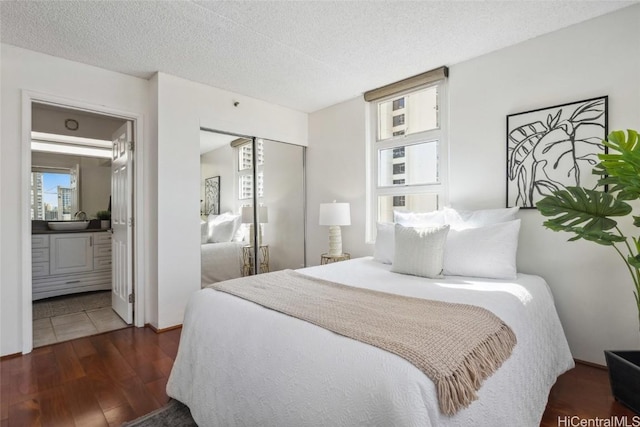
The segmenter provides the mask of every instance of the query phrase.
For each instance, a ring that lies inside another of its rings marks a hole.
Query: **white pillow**
[[[241,218],[240,215],[226,214],[222,214],[209,223],[209,235],[208,242],[216,243],[223,242],[230,242],[234,236],[240,225]]]
[[[207,243],[208,239],[208,222],[206,221],[202,221],[201,219],[201,244],[203,244]]]
[[[230,214],[228,213],[222,213],[224,214],[217,215],[213,214],[209,214],[207,220],[207,242],[211,241],[211,238],[213,231],[214,226],[219,217],[221,217]]]
[[[460,230],[480,227],[492,224],[507,222],[517,219],[517,215],[519,207],[490,209],[470,211],[458,210],[450,208],[444,208],[444,223],[450,224],[452,230]]]
[[[512,221],[489,225],[482,227],[459,230],[453,229],[449,232],[444,250],[444,275],[450,275],[478,277],[500,279],[515,279],[517,274],[516,258],[520,225],[520,219]]]
[[[232,239],[233,242],[241,242],[245,240],[245,238],[248,234],[249,225],[247,224],[242,223],[239,221],[238,227]]]
[[[395,234],[395,223],[377,223],[376,226],[377,231],[374,252],[374,260],[386,264],[392,264],[394,256]]]
[[[406,226],[436,226],[445,224],[445,216],[443,211],[436,211],[424,213],[408,212],[394,211],[394,222]]]
[[[448,225],[437,227],[405,227],[399,224],[395,224],[395,242],[394,246],[395,250],[391,271],[404,274],[408,274],[430,278],[441,278],[443,269],[444,247],[449,229]]]

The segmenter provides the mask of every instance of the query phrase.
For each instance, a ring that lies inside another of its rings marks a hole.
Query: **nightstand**
[[[246,276],[253,275],[254,269],[254,247],[249,245],[243,247],[243,257],[242,276]],[[269,245],[259,245],[259,273],[269,273]]]
[[[331,263],[343,261],[348,260],[350,260],[350,255],[349,253],[345,253],[335,256],[327,254],[329,253],[325,253],[321,255],[321,265],[325,265]]]

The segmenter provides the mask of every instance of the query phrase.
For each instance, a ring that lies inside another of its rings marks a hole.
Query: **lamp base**
[[[341,230],[340,226],[329,226],[329,247],[328,256],[340,256],[343,254],[342,249]]]

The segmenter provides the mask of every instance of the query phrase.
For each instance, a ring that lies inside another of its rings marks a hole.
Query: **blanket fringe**
[[[436,384],[440,409],[445,415],[452,415],[461,409],[470,405],[477,397],[476,393],[483,381],[499,368],[503,361],[508,358],[517,342],[516,336],[510,328],[503,324],[501,328],[481,343],[470,353],[464,359],[460,367],[447,376],[437,380]]]

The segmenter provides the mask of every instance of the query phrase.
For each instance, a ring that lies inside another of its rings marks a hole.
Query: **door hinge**
[[[130,217],[128,221],[128,225],[131,227],[135,226],[134,225],[134,218],[132,217]]]
[[[130,295],[129,293],[128,299],[129,303],[134,303],[135,299],[134,295],[132,292]]]
[[[134,151],[135,145],[133,141],[129,141],[131,142],[128,142],[128,150],[130,151]]]

